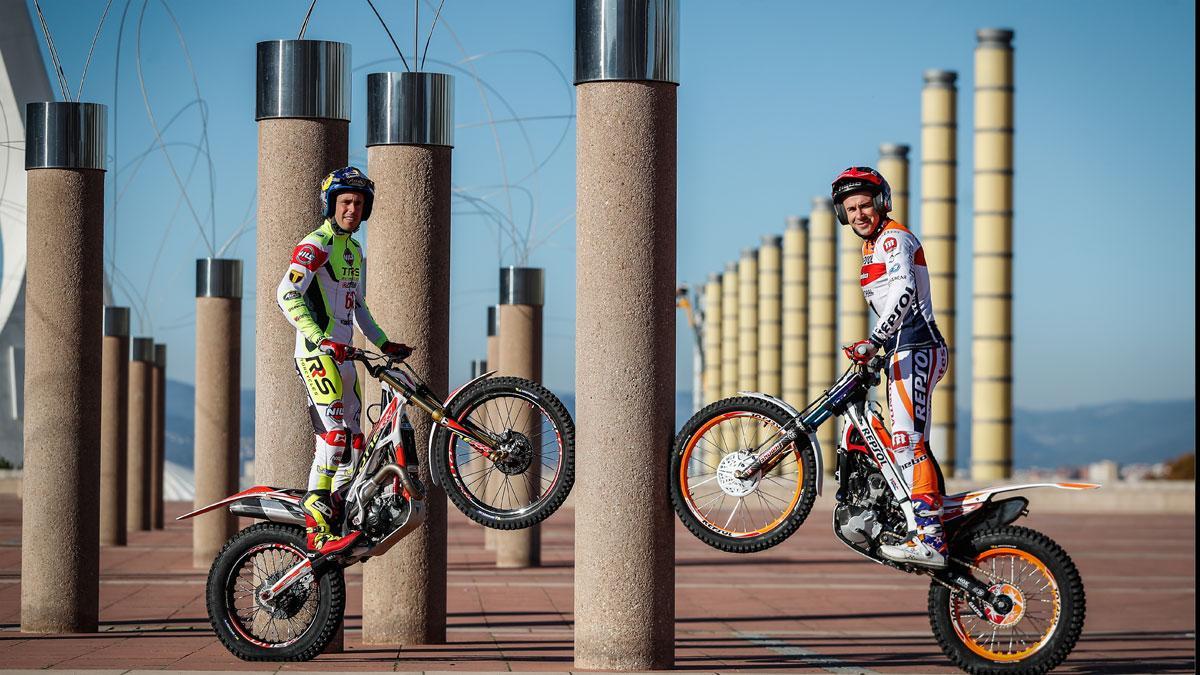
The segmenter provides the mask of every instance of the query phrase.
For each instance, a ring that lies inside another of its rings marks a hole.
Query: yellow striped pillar
[[[984,29],[977,32],[978,42],[975,53],[974,226],[973,369],[972,406],[972,479],[979,480],[1006,478],[1012,473],[1012,364],[1011,351],[1012,329],[1012,282],[1013,78],[1012,30]]]
[[[862,240],[849,225],[842,225],[835,221],[836,235],[838,251],[837,258],[837,303],[838,307],[837,322],[837,345],[844,345],[866,338],[870,329],[869,316],[871,312],[863,296],[860,279],[862,266]]]
[[[878,170],[889,183],[892,193],[892,209],[890,213],[891,218],[900,223],[911,227],[909,216],[909,158],[910,146],[906,144],[892,143],[880,144]]]
[[[737,386],[739,391],[756,391],[758,386],[758,259],[757,250],[748,248],[743,250],[738,265],[738,367]]]
[[[722,350],[722,276],[718,273],[711,273],[704,289],[703,339],[704,353],[703,382],[703,404],[707,405],[721,398]]]
[[[788,217],[782,245],[782,398],[800,409],[807,403],[808,373],[808,218]]]
[[[809,318],[808,331],[809,401],[815,400],[833,383],[836,376],[836,360],[840,354],[836,338],[837,254],[834,211],[829,197],[816,197],[813,202],[809,225]],[[818,440],[821,445],[826,473],[832,473],[835,467],[836,449],[836,424],[830,420],[819,429]]]
[[[722,278],[722,339],[721,396],[724,398],[736,395],[738,388],[738,276],[737,262],[728,262]]]
[[[782,395],[781,350],[782,332],[782,237],[775,235],[762,236],[762,245],[759,252],[758,310],[759,314],[758,341],[758,391],[775,396]]]
[[[953,477],[956,471],[956,371],[955,345],[956,309],[956,197],[957,73],[945,70],[930,70],[925,72],[922,94],[921,170],[921,238],[930,277],[931,298],[939,328],[947,342],[950,361],[949,369],[938,386],[933,405],[929,445],[947,477]]]

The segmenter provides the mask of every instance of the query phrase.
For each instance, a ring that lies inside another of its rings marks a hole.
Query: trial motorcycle
[[[361,362],[381,387],[379,408],[353,480],[334,492],[344,518],[332,523],[345,544],[323,555],[307,551],[302,505],[305,489],[256,486],[179,517],[183,521],[220,508],[261,522],[240,531],[227,542],[214,561],[207,580],[206,599],[211,625],[225,648],[243,660],[309,661],[324,650],[344,618],[346,567],[382,555],[421,525],[426,516],[427,490],[418,476],[418,449],[406,409],[410,404],[429,414],[434,423],[426,453],[432,482],[444,489],[451,502],[473,520],[494,529],[518,529],[532,526],[550,516],[566,500],[574,481],[574,424],[560,399],[536,382],[486,373],[466,383],[442,402],[403,360],[352,348],[347,358]]]
[[[933,633],[945,654],[960,668],[973,673],[1043,673],[1060,664],[1076,645],[1085,619],[1085,595],[1082,579],[1068,554],[1045,534],[1011,524],[1029,511],[1027,498],[1002,494],[1035,488],[1082,490],[1100,487],[1089,483],[1039,483],[989,488],[944,496],[944,531],[949,549],[946,569],[934,569],[890,561],[879,554],[879,546],[909,541],[917,529],[907,489],[890,447],[890,438],[879,404],[869,400],[869,391],[879,383],[884,359],[878,355],[867,363],[851,365],[832,387],[801,411],[780,398],[757,392],[743,392],[705,407],[684,425],[672,449],[669,490],[676,513],[692,534],[716,549],[744,554],[764,550],[787,540],[805,520],[823,486],[822,456],[816,433],[820,425],[838,416],[843,419],[836,466],[837,491],[832,530],[841,542],[869,560],[905,572],[930,577],[928,608]]]

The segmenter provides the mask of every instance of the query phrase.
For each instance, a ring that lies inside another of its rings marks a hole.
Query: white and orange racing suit
[[[946,344],[935,323],[928,272],[922,247],[916,236],[902,224],[888,219],[874,237],[863,244],[863,262],[860,279],[865,300],[879,317],[867,339],[878,348],[883,349],[887,360],[885,369],[888,382],[888,401],[891,419],[891,447],[914,502],[921,501],[927,514],[940,516],[941,498],[944,487],[940,470],[928,446],[933,389],[946,372],[949,364]]]

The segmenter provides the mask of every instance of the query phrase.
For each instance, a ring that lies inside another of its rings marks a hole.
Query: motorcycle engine
[[[873,508],[844,504],[837,507],[836,518],[839,529],[844,538],[854,544],[865,545],[870,541],[876,539],[883,529],[877,518]]]
[[[364,533],[373,538],[381,537],[392,532],[399,524],[409,508],[408,502],[399,495],[381,495],[371,500],[366,508],[363,526]]]
[[[882,475],[876,471],[863,471],[861,467],[857,467],[850,475],[850,498],[838,506],[835,511],[836,522],[840,533],[847,541],[865,548],[881,534],[885,527],[879,520],[879,509],[886,501],[886,484]]]

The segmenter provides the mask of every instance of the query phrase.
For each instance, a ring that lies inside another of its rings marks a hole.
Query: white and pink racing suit
[[[867,340],[883,350],[887,358],[888,400],[891,419],[891,447],[914,501],[924,502],[926,508],[917,510],[939,515],[943,489],[941,473],[927,443],[930,429],[933,388],[948,369],[948,350],[934,320],[928,272],[921,243],[904,225],[888,219],[874,237],[863,244],[863,263],[860,280],[865,299],[878,318]]]

